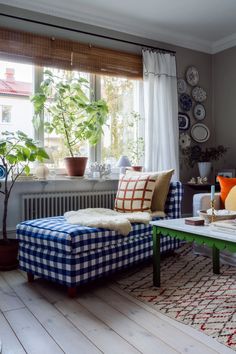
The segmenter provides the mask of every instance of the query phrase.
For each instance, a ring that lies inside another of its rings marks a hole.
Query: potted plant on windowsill
[[[8,238],[7,231],[8,203],[11,193],[15,183],[20,176],[24,173],[29,176],[30,170],[29,163],[36,161],[42,162],[45,159],[49,157],[43,148],[37,146],[36,142],[21,131],[13,132],[6,131],[1,133],[2,136],[0,140],[0,163],[1,171],[0,194],[3,198],[2,234],[2,239],[0,236],[0,270],[14,269],[17,265],[18,242],[14,239],[12,240]]]
[[[40,123],[42,113],[49,115],[49,120],[44,122],[45,131],[49,133],[55,133],[63,138],[69,157],[65,157],[65,162],[67,170],[69,176],[83,176],[86,167],[87,157],[78,156],[80,152],[80,146],[82,142],[88,141],[91,145],[95,145],[100,139],[103,132],[103,127],[107,119],[108,109],[106,102],[104,100],[90,101],[87,92],[89,92],[89,82],[83,78],[74,78],[72,72],[69,78],[60,78],[48,70],[44,72],[45,78],[40,85],[40,89],[32,98],[36,115],[34,121]]]

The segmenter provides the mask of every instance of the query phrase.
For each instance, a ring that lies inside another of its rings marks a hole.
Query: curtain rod
[[[0,12],[0,16],[2,16],[15,19],[20,20],[27,22],[33,23],[60,29],[73,32],[89,35],[115,41],[138,46],[155,50],[162,51],[168,53],[174,54],[177,52],[170,50],[169,50],[162,48],[144,44],[139,42],[135,42],[112,37],[113,36],[109,36],[98,34],[92,33],[87,31],[79,30],[74,28],[58,25],[51,24],[46,22],[35,20],[30,19],[18,16],[1,13]]]

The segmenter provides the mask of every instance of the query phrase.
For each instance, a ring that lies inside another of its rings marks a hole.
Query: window
[[[139,132],[137,117],[139,110],[138,98],[139,96],[139,81],[137,80],[108,76],[104,76],[85,73],[77,71],[68,71],[54,68],[40,67],[16,63],[12,62],[0,61],[1,66],[0,73],[0,129],[13,131],[22,130],[27,134],[41,141],[48,153],[53,167],[60,168],[64,167],[63,159],[67,154],[64,142],[62,138],[54,133],[47,133],[38,127],[35,132],[32,121],[33,115],[33,107],[30,98],[34,91],[37,91],[41,81],[44,77],[44,71],[48,69],[58,76],[58,81],[70,76],[78,78],[83,76],[90,84],[90,97],[103,98],[107,101],[109,109],[109,114],[107,122],[104,128],[104,134],[100,145],[91,149],[86,142],[80,148],[80,154],[90,157],[90,161],[94,161],[110,163],[114,167],[117,161],[121,155],[128,155],[131,161],[137,146],[137,139]],[[50,120],[50,116],[45,114],[43,118],[45,122]]]
[[[107,123],[104,130],[104,134],[101,145],[101,160],[109,163],[114,166],[121,155],[127,155],[132,160],[134,160],[133,150],[137,148],[138,143],[140,151],[142,146],[138,142],[140,130],[141,118],[139,114],[139,81],[117,77],[101,76],[100,82],[101,86],[101,95],[107,102],[109,109],[109,115]],[[131,162],[134,164],[138,164],[142,154],[138,158]]]
[[[60,137],[55,134],[48,134],[43,131],[42,126],[34,130],[32,122],[33,112],[30,96],[38,89],[43,77],[43,67],[58,68],[49,70],[56,70],[61,77],[72,74],[86,77],[90,83],[91,89],[91,98],[104,98],[108,103],[110,111],[104,134],[101,143],[94,148],[90,148],[85,144],[82,148],[81,154],[90,155],[91,161],[105,162],[110,163],[114,166],[121,154],[126,154],[130,157],[136,151],[140,150],[141,145],[139,139],[141,117],[138,116],[139,108],[138,104],[139,86],[139,79],[142,78],[143,67],[141,55],[114,50],[95,46],[55,37],[49,37],[5,28],[1,28],[0,35],[0,50],[5,60],[0,61],[0,106],[4,107],[0,119],[0,131],[4,129],[15,130],[22,129],[30,136],[34,136],[44,144],[55,166],[59,167],[63,166],[62,159],[65,155],[64,143]],[[45,115],[42,120],[50,120],[50,117]],[[23,64],[22,63],[34,63],[33,65]],[[121,78],[125,76],[129,79]]]
[[[31,65],[27,65],[14,62],[0,61],[0,132],[3,130],[9,130],[13,131],[22,130],[27,134],[32,137],[34,136],[34,130],[32,122],[33,108],[29,98],[33,92],[33,68]]]
[[[64,164],[63,157],[68,156],[68,152],[65,146],[64,140],[58,135],[54,132],[50,133],[44,132],[42,140],[44,141],[44,146],[50,157],[50,160],[55,168],[63,168]],[[69,78],[83,78],[90,82],[90,76],[89,74],[76,71],[70,71],[53,68],[48,68],[40,68],[42,76],[42,78],[45,78],[43,74],[46,70],[50,70],[57,78],[58,76],[58,80],[62,81]],[[79,153],[84,156],[89,156],[89,146],[87,142],[83,142],[78,148]],[[44,122],[50,122],[51,116],[44,114]],[[89,90],[85,93],[89,96]]]

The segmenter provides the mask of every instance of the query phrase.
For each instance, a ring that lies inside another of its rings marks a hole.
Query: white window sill
[[[100,182],[117,181],[119,180],[119,176],[114,176],[103,178],[91,178],[84,176],[86,177],[75,177],[63,176],[57,175],[59,176],[55,176],[51,177],[50,175],[47,179],[40,179],[33,177],[22,177],[18,179],[17,179],[16,183],[36,183],[40,182],[42,183],[61,182],[82,182],[86,181],[91,182]],[[1,183],[1,179],[0,181]]]

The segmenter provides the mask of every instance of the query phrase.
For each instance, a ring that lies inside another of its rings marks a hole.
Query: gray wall
[[[213,85],[214,89],[213,96],[213,112],[215,127],[215,136],[217,144],[222,144],[230,148],[226,156],[217,165],[218,169],[225,168],[236,168],[236,96],[236,47],[232,48],[216,54],[213,57]]]

